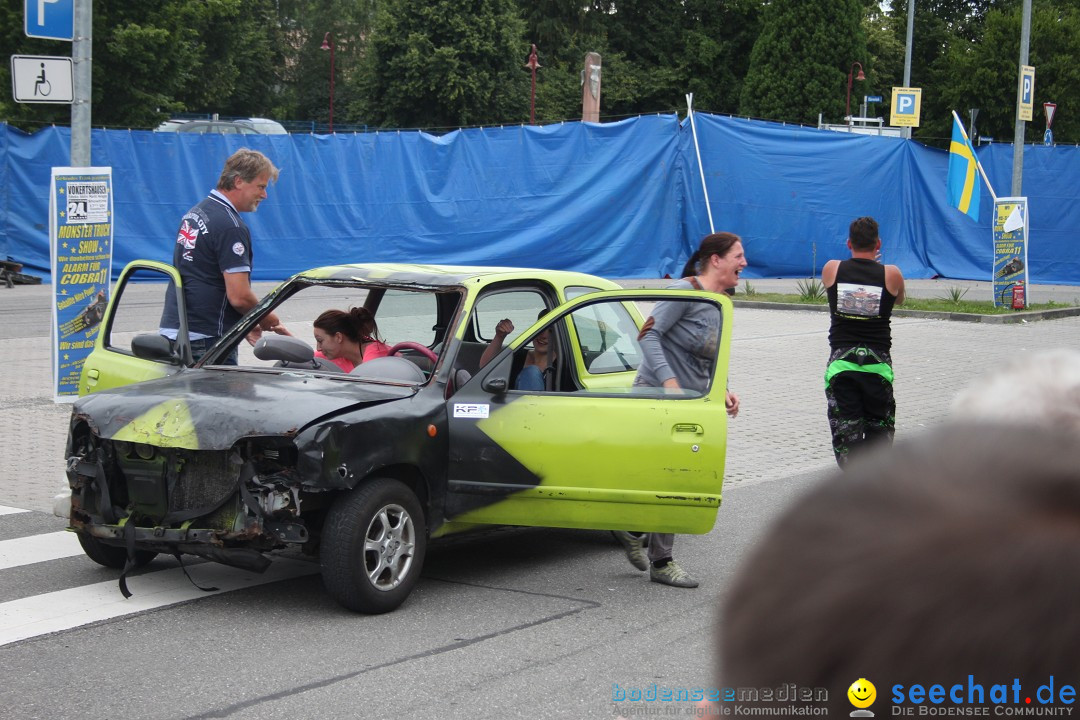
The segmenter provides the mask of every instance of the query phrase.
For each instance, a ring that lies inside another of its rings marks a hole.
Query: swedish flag
[[[977,167],[973,149],[954,112],[954,120],[949,159],[947,186],[949,203],[978,222],[980,205],[980,189],[977,178]]]

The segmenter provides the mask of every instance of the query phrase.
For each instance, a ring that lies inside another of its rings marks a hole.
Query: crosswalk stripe
[[[23,509],[0,505],[0,515],[5,515],[21,513],[30,512]]]
[[[114,580],[29,597],[0,604],[0,646],[42,635],[61,631],[100,621],[222,593],[312,574],[319,572],[319,566],[315,563],[278,557],[262,575],[214,563],[205,563],[189,569],[195,581],[205,587],[216,586],[219,590],[206,592],[194,587],[178,567],[128,578],[128,586],[134,596],[124,600]]]
[[[27,536],[20,538],[0,541],[0,570],[78,555],[83,552],[75,534],[64,531]]]

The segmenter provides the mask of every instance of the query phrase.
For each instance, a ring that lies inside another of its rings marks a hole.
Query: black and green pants
[[[859,347],[838,348],[831,353],[825,374],[827,409],[834,455],[839,466],[843,470],[853,454],[857,454],[868,446],[883,441],[891,443],[895,429],[895,402],[893,394],[893,372],[889,352]]]

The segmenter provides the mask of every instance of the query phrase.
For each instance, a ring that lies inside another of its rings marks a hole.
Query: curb
[[[1026,311],[1003,315],[987,315],[971,313],[893,309],[892,317],[913,317],[965,322],[996,324],[1016,324],[1042,320],[1060,319],[1080,315],[1080,307],[1070,307],[1036,311]],[[754,309],[777,310],[793,310],[817,312],[829,312],[828,305],[784,303],[746,300],[732,300],[734,306]]]

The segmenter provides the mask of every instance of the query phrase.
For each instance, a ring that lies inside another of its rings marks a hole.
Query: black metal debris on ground
[[[0,283],[11,289],[16,284],[28,285],[41,284],[41,278],[40,277],[22,273],[23,265],[15,261],[10,256],[5,260],[0,260]]]

